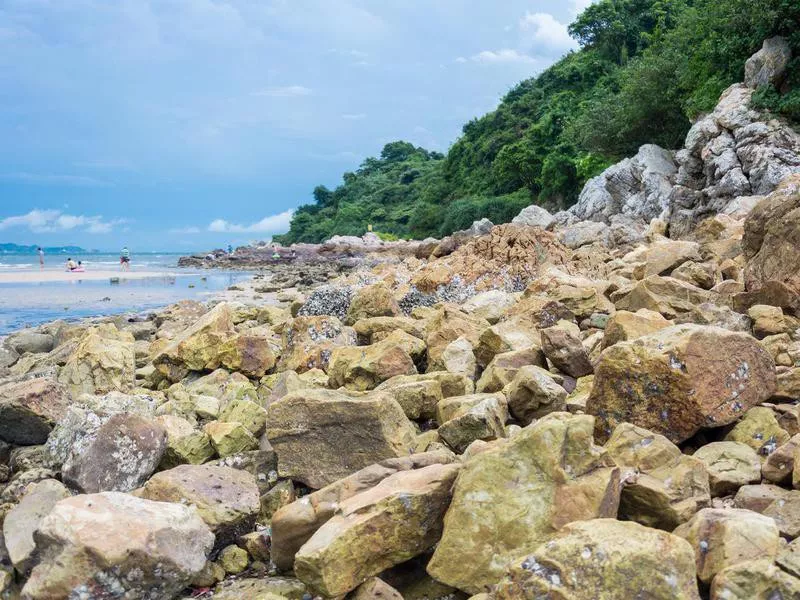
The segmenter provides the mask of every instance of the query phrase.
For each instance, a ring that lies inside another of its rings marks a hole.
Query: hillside
[[[7,254],[36,254],[39,247],[35,245],[20,245],[13,243],[0,243],[0,253]],[[44,247],[43,249],[46,254],[68,253],[81,254],[87,253],[89,251],[77,246],[59,246],[57,247]],[[93,250],[92,252],[97,252]]]
[[[788,119],[800,122],[800,6],[795,0],[604,0],[587,8],[570,27],[570,33],[582,46],[536,77],[524,81],[509,91],[495,110],[464,125],[462,135],[444,157],[401,141],[386,145],[379,158],[368,158],[355,173],[345,173],[343,184],[331,191],[321,186],[314,190],[315,203],[299,207],[288,233],[274,238],[281,243],[319,242],[333,235],[361,235],[371,223],[377,232],[405,237],[442,236],[469,226],[477,218],[486,217],[496,223],[508,222],[523,207],[532,203],[559,210],[574,204],[585,182],[616,160],[635,153],[640,145],[651,142],[667,148],[679,147],[694,118],[712,109],[724,88],[742,79],[744,61],[769,37],[782,34],[789,40],[795,55],[789,78],[779,90],[765,87],[756,93],[755,103]]]

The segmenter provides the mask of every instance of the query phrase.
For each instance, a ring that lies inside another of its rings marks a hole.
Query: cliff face
[[[680,236],[689,233],[693,225],[708,216],[737,210],[743,197],[762,196],[772,192],[787,175],[800,171],[800,135],[785,122],[751,107],[752,97],[757,86],[782,82],[788,62],[789,45],[778,37],[765,41],[764,48],[748,60],[746,83],[731,86],[723,93],[715,109],[695,123],[687,134],[683,148],[674,153],[650,144],[642,147],[637,155],[614,165],[586,184],[576,205],[558,217],[561,221],[586,220],[609,222],[616,214],[648,221],[658,217],[668,221],[672,235]],[[751,206],[756,199],[743,202]]]

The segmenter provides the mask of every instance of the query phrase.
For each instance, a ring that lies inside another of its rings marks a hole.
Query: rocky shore
[[[372,599],[686,599],[739,600],[800,598],[800,165],[784,147],[779,180],[753,188],[754,173],[776,173],[757,162],[740,168],[749,195],[724,197],[698,181],[699,210],[672,211],[673,182],[657,215],[600,211],[595,221],[529,207],[510,225],[482,222],[447,239],[383,244],[371,238],[337,239],[318,247],[294,247],[295,256],[272,264],[272,247],[186,259],[185,264],[259,266],[270,272],[213,303],[182,302],[151,314],[76,324],[56,322],[10,335],[0,345],[0,597],[25,600],[188,599],[306,600],[313,597]]]

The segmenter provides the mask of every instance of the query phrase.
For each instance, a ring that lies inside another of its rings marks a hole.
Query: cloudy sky
[[[191,250],[264,239],[287,228],[292,209],[309,201],[315,184],[338,185],[343,172],[354,169],[389,140],[404,139],[433,150],[447,151],[465,122],[492,109],[513,84],[535,74],[575,47],[565,27],[590,0],[164,0],[0,0],[0,242],[55,245],[71,243],[90,248],[115,249],[125,243],[135,249]]]

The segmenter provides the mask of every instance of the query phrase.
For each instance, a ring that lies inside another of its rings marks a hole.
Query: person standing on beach
[[[125,271],[129,270],[130,266],[130,252],[126,245],[121,251],[120,258],[121,269]]]
[[[38,255],[39,259],[40,269],[44,269],[44,252],[42,247],[38,247],[37,250]]]

